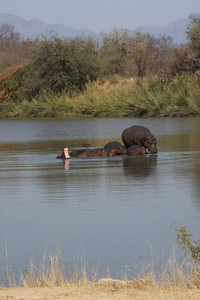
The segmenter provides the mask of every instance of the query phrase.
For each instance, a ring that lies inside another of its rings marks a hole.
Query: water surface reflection
[[[131,157],[127,157],[123,159],[123,165],[124,173],[126,176],[130,176],[136,179],[140,177],[144,177],[149,176],[154,172],[157,164],[157,155],[146,155],[148,156]]]
[[[5,272],[5,240],[7,240],[9,258],[14,272],[19,275],[19,270],[26,270],[31,257],[36,264],[42,261],[44,252],[48,253],[53,251],[60,237],[62,236],[62,252],[66,262],[73,262],[76,255],[85,257],[89,271],[100,260],[100,272],[104,270],[106,266],[110,266],[111,275],[121,272],[122,266],[131,263],[134,255],[141,261],[145,260],[149,252],[148,243],[152,246],[156,253],[158,264],[163,265],[166,261],[175,242],[176,236],[170,226],[175,224],[179,226],[187,226],[189,232],[193,232],[195,238],[199,239],[200,221],[200,119],[117,119],[51,120],[0,120],[0,261],[1,277]],[[158,140],[159,151],[157,155],[148,155],[144,157],[121,157],[90,159],[72,159],[64,162],[54,158],[61,153],[64,147],[68,147],[72,150],[81,148],[84,143],[91,143],[93,147],[101,147],[111,140],[121,141],[121,133],[125,128],[135,124],[148,127]]]

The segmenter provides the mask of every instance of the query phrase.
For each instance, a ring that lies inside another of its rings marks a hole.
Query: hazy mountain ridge
[[[80,36],[84,35],[87,36],[91,34],[98,34],[93,31],[86,29],[78,29],[63,25],[58,23],[56,24],[49,24],[45,25],[42,21],[36,18],[31,19],[30,21],[26,21],[17,15],[4,13],[0,13],[0,25],[8,23],[12,24],[15,28],[15,32],[16,31],[21,33],[22,37],[32,39],[42,34],[47,35],[51,31],[56,34],[60,37],[71,37]],[[189,17],[177,20],[178,21],[173,22],[166,26],[142,26],[136,29],[146,33],[147,32],[157,37],[162,34],[171,36],[176,43],[182,43],[186,42],[186,34],[185,32],[189,23]]]
[[[87,29],[78,29],[66,26],[62,24],[50,24],[46,25],[40,20],[36,18],[31,19],[30,21],[26,21],[20,17],[16,15],[12,14],[0,13],[0,25],[8,23],[14,26],[15,27],[15,31],[20,33],[22,37],[26,38],[33,39],[37,36],[42,35],[40,34],[46,35],[51,31],[58,34],[58,36],[73,37],[85,34],[86,36],[90,34],[96,34],[92,31]]]
[[[174,40],[174,41],[178,43],[182,43],[186,42],[187,37],[185,32],[190,22],[189,17],[185,18],[187,19],[180,19],[174,22],[173,22],[166,26],[144,26],[140,27],[140,31],[141,29],[143,33],[144,32],[149,33],[156,37],[157,37],[160,35],[164,35],[171,36]]]

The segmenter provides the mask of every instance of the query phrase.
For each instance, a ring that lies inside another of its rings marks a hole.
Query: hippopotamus
[[[112,142],[108,142],[104,147],[104,149],[109,149],[116,150],[119,152],[115,155],[121,155],[119,154],[124,155],[126,154],[126,148],[118,142],[116,141],[110,141]]]
[[[145,155],[147,154],[145,147],[140,145],[134,145],[130,146],[127,150],[127,155],[130,156]]]
[[[59,156],[55,157],[58,158],[65,159],[69,159],[72,157],[82,158],[95,157],[110,157],[114,156],[118,154],[118,150],[114,149],[106,149],[102,148],[92,149],[85,148],[87,149],[81,149],[73,151],[69,153],[68,150],[68,148],[64,148],[64,149],[63,153]]]
[[[145,149],[147,148],[150,154],[157,153],[158,151],[156,144],[157,142],[155,138],[151,133],[148,128],[141,126],[134,125],[126,129],[122,132],[122,139],[126,149],[133,145],[139,145],[145,147]]]

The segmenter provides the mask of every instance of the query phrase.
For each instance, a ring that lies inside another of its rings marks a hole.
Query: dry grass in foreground
[[[139,270],[141,275],[134,276],[136,270],[139,266],[135,265],[135,271],[127,267],[120,280],[108,278],[98,278],[98,272],[94,270],[88,275],[84,264],[76,265],[74,269],[66,267],[61,258],[61,251],[59,250],[51,257],[47,264],[45,257],[41,266],[36,268],[31,261],[28,271],[22,274],[18,284],[16,282],[13,275],[11,279],[8,269],[7,276],[7,287],[0,288],[0,299],[42,299],[40,300],[63,299],[100,299],[104,300],[113,299],[147,299],[149,300],[158,299],[162,300],[167,299],[180,299],[185,300],[187,299],[200,300],[200,279],[199,266],[192,260],[185,258],[181,266],[177,261],[174,253],[168,263],[157,271],[154,265],[153,258],[151,264],[146,264]]]
[[[175,252],[174,251],[167,264],[158,270],[155,266],[153,253],[151,248],[152,262],[144,264],[141,268],[135,264],[132,268],[126,267],[124,272],[120,280],[108,278],[98,278],[98,272],[94,269],[89,277],[84,263],[77,261],[74,269],[66,267],[62,260],[61,253],[61,241],[59,247],[54,256],[50,256],[50,260],[48,264],[45,263],[45,256],[42,264],[38,269],[31,261],[28,271],[21,276],[18,286],[16,284],[15,280],[10,277],[8,269],[7,272],[7,285],[12,287],[0,289],[0,299],[44,299],[48,300],[55,299],[71,299],[75,300],[80,299],[101,299],[105,300],[112,299],[145,299],[152,300],[179,299],[186,300],[187,299],[200,300],[200,261],[199,257],[200,249],[199,245],[200,241],[193,240],[192,234],[188,233],[186,227],[177,228],[172,227],[177,233],[177,243],[184,250],[185,256],[181,265],[177,263]]]
[[[105,300],[111,299],[136,300],[186,300],[190,299],[195,300],[200,300],[200,290],[196,288],[191,289],[183,288],[178,288],[174,289],[166,288],[159,287],[152,282],[147,280],[143,279],[136,281],[124,281],[107,279],[103,279],[96,283],[92,282],[86,284],[76,285],[78,284],[69,283],[63,286],[57,287],[45,287],[41,288],[37,287],[33,288],[4,288],[0,289],[0,299],[10,299],[15,300],[19,299],[30,300],[36,299],[41,300],[61,300],[65,299],[72,300],[79,300],[77,299],[86,300],[96,300],[98,299]]]

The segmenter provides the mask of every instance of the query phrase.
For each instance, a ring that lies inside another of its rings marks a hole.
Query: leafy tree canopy
[[[188,27],[186,32],[187,34],[187,36],[192,48],[197,51],[200,56],[200,15],[196,15],[198,16],[190,16],[190,23]]]
[[[25,82],[25,93],[28,98],[38,94],[44,90],[56,93],[64,90],[71,93],[76,90],[84,90],[86,82],[96,80],[99,69],[98,51],[97,51],[95,42],[91,39],[77,39],[70,41],[61,39],[54,37],[49,39],[45,38],[38,46],[33,53],[33,56],[30,65],[30,71]]]

